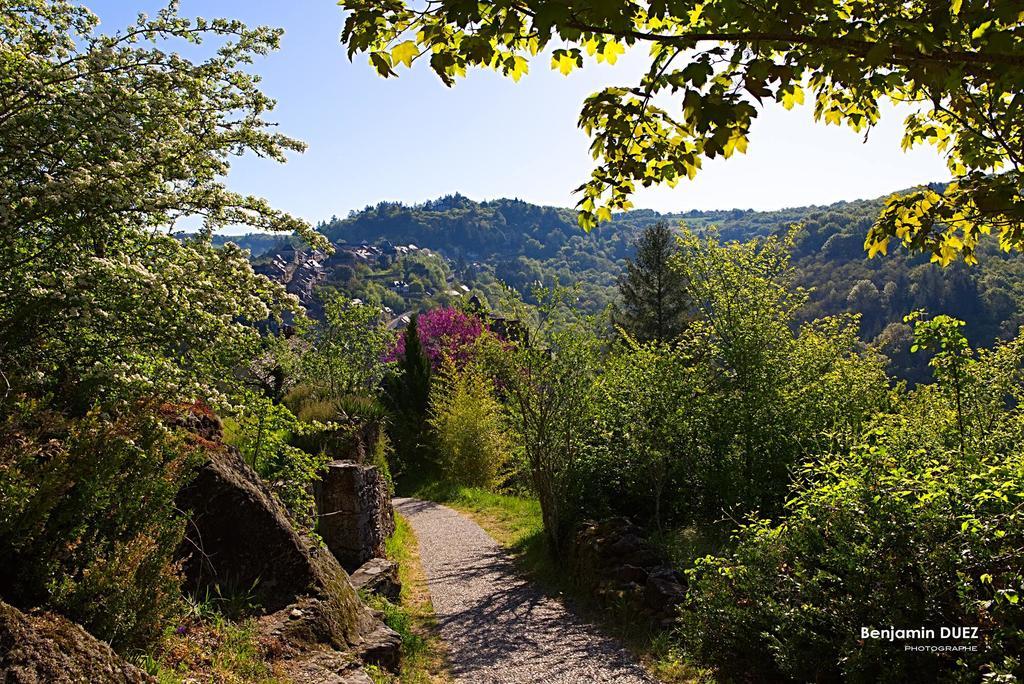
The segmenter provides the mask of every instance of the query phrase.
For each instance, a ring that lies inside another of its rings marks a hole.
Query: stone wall
[[[632,615],[639,616],[656,628],[668,628],[674,623],[679,605],[683,602],[686,592],[685,577],[670,565],[654,546],[644,539],[642,530],[625,518],[614,518],[598,522],[588,522],[581,525],[573,538],[568,560],[570,572],[576,582],[591,588],[596,599],[604,606],[626,608]]]
[[[386,481],[376,467],[349,461],[335,461],[327,465],[321,480],[314,489],[319,517],[317,531],[333,554],[350,573],[372,558],[385,557],[385,540],[395,531],[394,516]]]

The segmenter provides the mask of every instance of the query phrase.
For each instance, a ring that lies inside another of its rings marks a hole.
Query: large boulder
[[[344,648],[335,639],[336,629],[332,621],[332,607],[321,599],[304,597],[297,602],[275,613],[259,618],[260,631],[283,664],[296,661],[306,661],[311,653],[322,653],[324,645],[337,649]],[[358,639],[343,649],[355,660],[394,671],[399,670],[401,659],[401,638],[399,634],[385,625],[378,614],[361,604],[361,608],[356,617]]]
[[[58,615],[44,612],[24,613],[6,603],[0,602],[0,682],[7,684],[131,684],[156,681],[136,667],[126,662],[106,644],[93,637],[79,626]]]
[[[241,591],[266,614],[261,620],[264,634],[276,641],[282,652],[301,653],[326,646],[359,654],[371,650],[376,661],[398,662],[399,636],[382,624],[360,600],[339,563],[330,552],[299,534],[279,501],[232,447],[208,448],[209,459],[198,470],[192,482],[180,491],[176,504],[191,514],[180,553],[187,589],[199,595]],[[394,652],[379,657],[385,641]]]
[[[373,684],[373,680],[368,676],[359,663],[347,655],[332,651],[313,651],[302,656],[279,664],[277,670],[294,684]]]
[[[320,557],[328,554],[313,546],[297,532],[283,506],[234,449],[220,446],[208,450],[208,459],[198,470],[191,483],[178,492],[177,505],[190,514],[181,553],[187,589],[202,596],[209,592],[249,593],[248,598],[270,612],[281,609],[303,595],[320,593],[334,582],[338,570]],[[357,601],[354,591],[337,590],[340,602],[351,604],[353,610]]]
[[[399,671],[401,663],[401,638],[399,634],[385,625],[381,620],[384,616],[375,612],[377,620],[374,627],[364,632],[360,643],[357,647],[355,652],[364,663],[375,665],[394,672]]]
[[[330,550],[346,570],[353,571],[372,558],[385,557],[385,540],[395,531],[394,514],[386,481],[376,467],[349,461],[334,461],[327,465],[315,492],[319,515],[318,532]]]

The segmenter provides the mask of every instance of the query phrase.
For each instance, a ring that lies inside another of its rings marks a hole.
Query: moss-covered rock
[[[83,628],[56,614],[44,612],[25,613],[0,601],[0,680],[8,684],[132,684],[155,681],[140,670],[122,659],[105,643],[88,634]]]

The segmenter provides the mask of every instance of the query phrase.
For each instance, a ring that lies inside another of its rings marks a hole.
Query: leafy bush
[[[695,500],[695,496],[681,496],[681,492],[695,489],[695,459],[701,423],[695,410],[701,377],[687,351],[678,346],[655,342],[640,344],[628,340],[606,360],[596,387],[594,402],[594,428],[587,441],[587,448],[580,465],[587,516],[598,517],[624,511],[660,526],[664,518],[677,521],[686,516]]]
[[[244,459],[272,488],[298,523],[310,529],[316,521],[315,502],[311,486],[319,477],[323,466],[332,458],[329,454],[329,445],[347,442],[352,429],[337,423],[301,422],[285,407],[259,395],[249,395],[246,401],[237,406],[233,417],[234,428],[227,437],[227,441],[238,448]]]
[[[954,320],[942,317],[917,326],[917,345],[938,350],[931,362],[938,384],[919,388],[899,405],[899,412],[880,417],[861,445],[809,463],[802,469],[784,518],[778,524],[756,518],[740,531],[735,552],[728,558],[705,557],[693,568],[687,609],[682,613],[683,640],[697,659],[715,666],[728,676],[809,680],[897,681],[976,680],[980,673],[1009,681],[1024,674],[1024,602],[1024,469],[1021,364],[1024,354],[1021,340],[976,355],[966,346]],[[979,627],[978,651],[959,652],[904,651],[901,643],[862,638],[861,628]]]
[[[180,596],[180,581],[172,559],[184,530],[184,520],[173,504],[175,495],[201,445],[176,436],[163,426],[153,410],[143,405],[125,413],[95,410],[80,418],[66,418],[40,403],[26,400],[18,402],[0,427],[0,557],[0,595],[23,608],[43,604],[55,608],[119,649],[142,645],[160,633],[165,619],[174,612]]]
[[[301,355],[300,368],[303,381],[321,399],[338,399],[347,395],[374,390],[379,386],[387,367],[382,360],[393,340],[393,333],[384,326],[379,307],[354,303],[341,295],[334,295],[325,301],[323,321],[304,321],[303,337],[310,347]]]
[[[689,607],[683,614],[684,640],[698,659],[734,676],[772,674],[794,680],[916,681],[975,677],[979,672],[1022,674],[1024,612],[1018,598],[1024,579],[1024,515],[1024,459],[1020,453],[965,461],[948,451],[894,449],[884,429],[877,431],[870,442],[845,455],[808,467],[785,520],[777,526],[760,519],[742,530],[735,554],[729,558],[704,558],[693,571]],[[861,639],[861,628],[892,627],[979,627],[982,640],[978,653],[904,652],[901,644]]]
[[[793,287],[793,271],[789,255],[793,235],[744,244],[719,244],[713,236],[701,237],[685,233],[677,266],[685,275],[699,316],[686,335],[684,350],[696,372],[694,400],[690,407],[692,428],[699,437],[689,457],[693,459],[702,518],[719,518],[724,511],[738,518],[755,509],[769,515],[780,511],[794,465],[838,438],[848,445],[856,438],[863,422],[884,403],[888,381],[883,371],[883,359],[858,349],[855,318],[832,318],[797,327],[798,310],[806,301],[806,293]]]
[[[325,465],[332,459],[323,452],[311,453],[287,444],[282,444],[272,453],[257,472],[265,479],[284,504],[299,525],[311,530],[316,522],[316,506],[312,487],[314,482],[318,481]]]
[[[481,346],[485,363],[496,378],[516,442],[520,447],[532,490],[539,498],[545,530],[550,547],[558,555],[572,527],[586,511],[585,502],[591,482],[584,478],[581,462],[585,455],[586,439],[593,424],[592,402],[601,345],[596,333],[598,322],[592,317],[582,317],[572,311],[568,320],[562,320],[563,305],[573,293],[563,288],[535,292],[541,301],[539,325],[515,345],[494,344]],[[518,320],[527,320],[521,313]]]
[[[491,382],[479,368],[472,364],[459,370],[452,361],[444,367],[444,372],[436,377],[431,396],[431,415],[429,421],[435,432],[439,455],[445,476],[458,484],[492,489],[498,485],[504,464],[508,459],[511,446],[507,436],[501,406],[495,397]]]
[[[771,240],[758,245],[723,245],[686,234],[675,267],[685,272],[700,315],[674,343],[639,343],[627,336],[603,358],[592,402],[593,420],[579,462],[578,496],[588,518],[613,514],[635,516],[657,528],[712,524],[726,513],[739,518],[754,510],[771,513],[781,510],[793,467],[815,451],[854,444],[864,425],[889,397],[882,358],[858,348],[854,318],[832,318],[797,327],[794,313],[802,299],[788,290],[790,273],[785,241]]]
[[[289,394],[290,401],[308,421],[297,418],[285,404],[278,404],[260,395],[250,394],[235,409],[226,440],[239,449],[245,460],[272,488],[298,523],[309,528],[315,524],[316,515],[313,485],[320,477],[324,466],[333,459],[349,457],[364,425],[372,432],[377,430],[384,415],[384,409],[373,398],[348,396],[341,399],[317,400],[304,392],[302,384]],[[387,436],[381,432],[366,459],[378,467],[392,489],[390,468],[387,460],[391,450]]]

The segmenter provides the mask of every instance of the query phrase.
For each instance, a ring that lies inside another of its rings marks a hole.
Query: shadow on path
[[[395,499],[396,509],[411,522],[420,543],[420,553],[442,637],[448,643],[452,668],[458,680],[480,683],[549,682],[602,682],[647,683],[652,681],[619,644],[600,634],[597,628],[570,612],[561,602],[542,593],[518,574],[512,560],[475,522],[440,504],[409,499]]]

